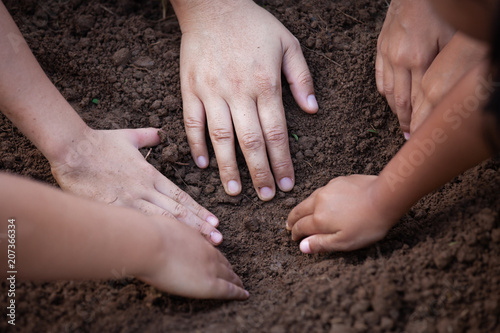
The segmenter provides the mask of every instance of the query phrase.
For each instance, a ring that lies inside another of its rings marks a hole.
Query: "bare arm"
[[[243,289],[241,281],[232,270],[230,265],[221,253],[194,231],[173,219],[165,217],[148,217],[132,209],[109,206],[70,195],[53,188],[18,177],[0,173],[0,232],[7,235],[8,219],[15,218],[16,269],[20,278],[38,280],[73,279],[100,279],[113,278],[115,271],[136,277],[160,289],[182,296],[201,298],[230,298],[243,299],[249,296]],[[7,262],[7,243],[2,241],[0,256],[3,267]]]

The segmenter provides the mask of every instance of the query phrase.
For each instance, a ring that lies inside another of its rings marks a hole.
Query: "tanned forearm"
[[[69,279],[89,279],[112,278],[118,273],[135,276],[146,272],[146,265],[155,260],[160,246],[159,234],[150,219],[134,210],[97,203],[66,194],[54,188],[18,177],[0,173],[0,233],[7,234],[8,219],[15,219],[16,268],[20,278],[38,280]],[[7,262],[7,242],[2,241],[0,257],[4,266]],[[3,275],[8,269],[2,269]]]
[[[89,129],[82,120],[47,77],[30,50],[28,46],[4,5],[0,1],[0,109],[41,151],[50,160],[56,160],[66,155],[69,148],[80,136],[84,136]]]
[[[419,199],[447,182],[461,173],[491,156],[492,152],[485,138],[483,124],[484,117],[482,108],[488,100],[491,93],[491,88],[484,75],[486,65],[481,65],[469,72],[457,85],[419,129],[382,171],[378,178],[374,196],[387,211],[391,213],[397,219],[406,213]]]

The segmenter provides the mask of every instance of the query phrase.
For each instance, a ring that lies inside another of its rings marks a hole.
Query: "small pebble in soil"
[[[154,67],[155,63],[151,58],[146,56],[141,56],[143,57],[140,57],[134,61],[134,65],[145,68],[150,68]]]
[[[127,64],[131,56],[131,53],[129,49],[127,48],[121,48],[113,54],[112,59],[116,66],[117,65],[118,66]]]
[[[95,23],[95,17],[92,15],[82,15],[77,17],[76,22],[76,27],[78,32],[85,33],[91,30]]]
[[[290,208],[295,206],[297,201],[296,198],[290,197],[291,198],[287,198],[284,202],[285,207],[286,207]]]
[[[248,217],[244,222],[244,228],[252,232],[256,232],[259,230],[260,226],[260,224],[257,218],[253,217]]]
[[[178,148],[176,144],[171,144],[163,149],[162,152],[162,159],[169,162],[173,163],[177,162],[178,158]]]
[[[201,189],[199,187],[193,186],[188,186],[188,193],[191,197],[195,198],[199,197],[201,193]]]
[[[184,180],[189,184],[198,184],[201,180],[201,173],[199,172],[193,172],[195,173],[190,173],[185,176]]]
[[[204,190],[205,192],[205,193],[209,194],[214,192],[215,190],[215,189],[214,185],[210,184],[209,184],[207,185],[206,185]]]

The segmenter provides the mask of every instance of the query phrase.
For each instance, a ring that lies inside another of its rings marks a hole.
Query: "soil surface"
[[[278,18],[299,40],[315,81],[320,112],[312,117],[299,110],[286,84],[283,95],[297,184],[291,193],[279,193],[271,202],[265,203],[257,199],[240,153],[243,186],[243,195],[233,198],[223,193],[215,158],[207,170],[200,170],[192,163],[183,125],[179,78],[179,51],[181,36],[177,21],[170,7],[163,21],[160,1],[9,0],[4,1],[47,74],[88,124],[97,129],[156,126],[167,131],[162,144],[152,150],[147,160],[221,219],[220,229],[226,239],[220,247],[252,295],[246,302],[200,301],[171,296],[114,270],[116,280],[87,282],[19,283],[17,290],[17,321],[13,331],[4,317],[0,322],[0,331],[41,332],[142,332],[157,331],[192,332],[500,332],[500,222],[497,212],[500,206],[498,162],[489,161],[471,170],[421,200],[381,242],[364,250],[324,255],[304,256],[283,226],[290,209],[333,177],[352,174],[377,174],[404,143],[397,120],[376,90],[374,72],[376,42],[387,8],[386,0],[271,0],[258,2]],[[4,117],[0,116],[0,168],[56,185],[44,156]],[[5,307],[6,292],[1,292],[0,298]]]

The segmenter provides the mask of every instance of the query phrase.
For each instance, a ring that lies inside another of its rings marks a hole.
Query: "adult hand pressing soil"
[[[281,81],[281,70],[283,70],[294,97],[300,107],[308,113],[315,113],[318,109],[311,76],[298,41],[278,20],[265,10],[249,0],[229,1],[222,0],[212,1],[199,0],[195,1],[171,0],[180,23],[182,34],[180,70],[185,126],[193,158],[200,168],[208,167],[208,152],[205,137],[205,125],[206,121],[217,159],[222,183],[226,192],[231,195],[238,195],[242,189],[236,158],[234,129],[248,166],[255,189],[261,200],[271,200],[275,194],[275,180],[282,191],[290,191],[294,185],[294,172],[289,150],[286,122],[282,100]]]
[[[21,279],[36,280],[113,279],[119,271],[121,277],[134,276],[160,289],[177,295],[194,298],[247,299],[249,295],[243,288],[243,284],[222,254],[195,231],[172,218],[163,216],[147,216],[128,208],[110,206],[69,195],[51,187],[0,172],[0,232],[6,235],[14,232],[16,244],[22,244],[16,248],[17,268]],[[7,262],[7,249],[0,254],[2,261]],[[17,224],[7,222],[14,216]]]
[[[376,62],[376,81],[378,91],[387,98],[388,103],[392,110],[398,117],[402,131],[407,139],[409,138],[413,107],[416,97],[420,94],[422,78],[434,59],[450,40],[455,33],[454,29],[437,16],[430,4],[426,1],[400,0],[393,0],[389,7],[385,21],[378,40]]]
[[[81,195],[105,202],[137,208],[148,214],[157,214],[173,216],[201,231],[212,243],[217,244],[222,241],[222,236],[215,228],[219,222],[216,217],[198,204],[187,194],[181,190],[145,161],[137,149],[146,146],[158,144],[159,138],[156,129],[119,130],[115,131],[95,131],[88,127],[50,81],[42,70],[3,4],[0,1],[0,109],[41,151],[50,162],[54,176],[62,188]]]

